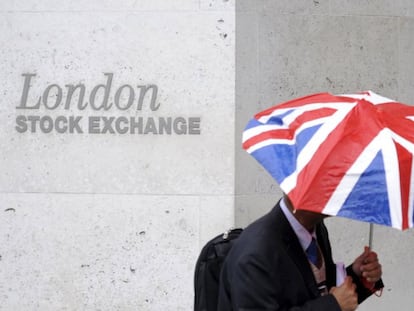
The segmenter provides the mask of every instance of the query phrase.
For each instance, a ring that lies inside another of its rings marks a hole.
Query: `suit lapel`
[[[285,243],[287,253],[295,264],[300,272],[308,289],[313,297],[319,296],[319,291],[318,291],[314,276],[309,264],[308,260],[296,235],[278,204],[274,210],[275,214],[276,228],[278,228],[278,233],[282,238],[283,243]]]
[[[316,231],[319,245],[325,260],[326,274],[326,280],[328,289],[336,285],[336,266],[334,262],[333,262],[331,249],[328,236],[328,232],[323,222],[318,225]]]

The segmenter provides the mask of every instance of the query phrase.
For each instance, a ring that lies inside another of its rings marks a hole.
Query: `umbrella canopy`
[[[413,159],[414,149],[414,107],[402,104],[369,91],[361,93],[335,96],[327,93],[316,94],[296,99],[277,105],[255,115],[248,124],[243,134],[243,148],[255,158],[271,175],[289,197],[296,209],[312,211],[334,216],[339,216],[372,223],[406,229],[413,226],[414,181]]]

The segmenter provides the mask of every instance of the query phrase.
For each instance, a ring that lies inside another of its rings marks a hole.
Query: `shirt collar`
[[[287,219],[295,233],[304,251],[305,249],[305,252],[314,237],[316,240],[316,235],[314,231],[312,234],[305,228],[303,226],[293,215],[291,211],[288,208],[284,200],[284,198],[282,198],[280,202],[280,207]]]

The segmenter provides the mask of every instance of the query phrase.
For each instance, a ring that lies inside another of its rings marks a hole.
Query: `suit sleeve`
[[[257,311],[261,310],[284,311],[340,311],[340,308],[336,300],[332,295],[328,295],[307,300],[300,298],[304,300],[301,304],[289,306],[287,306],[286,297],[281,297],[287,289],[281,288],[284,286],[278,282],[275,285],[275,280],[277,280],[276,271],[262,263],[256,258],[242,258],[233,268],[231,280],[231,293],[232,309],[239,311]]]

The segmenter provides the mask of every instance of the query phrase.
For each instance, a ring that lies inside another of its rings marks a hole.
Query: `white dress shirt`
[[[285,202],[284,197],[280,202],[280,207],[298,238],[301,245],[305,253],[312,240],[312,237],[316,239],[316,235],[315,231],[311,233],[294,217],[292,213],[288,208]],[[342,284],[346,276],[346,272],[344,264],[341,261],[336,264],[336,285],[338,286]]]

